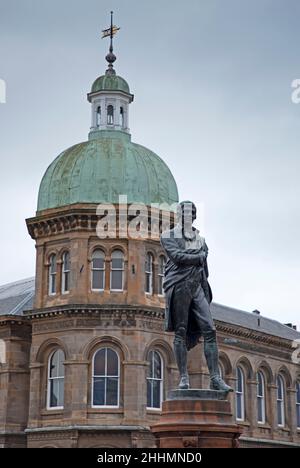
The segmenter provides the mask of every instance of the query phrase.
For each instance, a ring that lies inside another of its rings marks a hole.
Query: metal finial
[[[113,68],[113,63],[115,62],[116,58],[115,54],[113,52],[113,37],[117,32],[120,28],[114,25],[113,24],[113,11],[111,11],[111,23],[110,28],[103,30],[102,31],[102,38],[109,37],[110,37],[110,43],[109,52],[106,56],[106,59],[109,65],[108,64],[108,69],[106,70],[106,74],[114,74],[116,73],[114,69]]]

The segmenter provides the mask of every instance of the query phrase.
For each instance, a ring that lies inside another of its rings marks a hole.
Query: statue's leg
[[[179,284],[174,288],[172,303],[172,316],[175,330],[174,345],[174,352],[180,376],[180,380],[178,388],[183,389],[189,389],[189,378],[187,368],[187,354],[186,337],[188,317],[188,313],[190,302],[189,296],[183,284]]]
[[[201,287],[200,287],[196,295],[193,299],[192,306],[192,311],[201,328],[204,340],[204,352],[210,375],[210,389],[225,391],[227,392],[234,390],[224,382],[220,375],[219,368],[219,357],[215,326],[211,315],[209,303],[208,303]]]

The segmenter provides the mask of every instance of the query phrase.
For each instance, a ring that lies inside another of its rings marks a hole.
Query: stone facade
[[[0,443],[3,447],[154,447],[155,442],[149,428],[160,417],[160,409],[147,409],[147,374],[149,367],[148,357],[151,350],[159,351],[163,364],[163,397],[177,384],[178,374],[172,348],[173,335],[164,331],[164,299],[158,292],[158,258],[163,254],[158,238],[150,239],[99,239],[95,234],[96,220],[90,207],[80,205],[67,210],[43,213],[27,221],[29,231],[36,242],[37,250],[35,303],[32,310],[24,311],[21,316],[0,315],[0,338],[5,344],[5,351],[0,368]],[[212,309],[216,322],[220,352],[220,366],[225,379],[232,386],[236,386],[236,370],[239,365],[244,374],[244,418],[238,423],[244,430],[240,445],[245,447],[300,446],[300,431],[296,423],[296,383],[300,376],[300,365],[292,362],[293,340],[300,335],[283,325],[279,325],[290,338],[224,321],[213,303]],[[119,407],[107,408],[92,407],[93,358],[95,352],[104,346],[116,351],[120,360],[119,389]],[[64,352],[64,408],[49,408],[47,404],[49,361],[51,354],[59,348]],[[189,368],[192,388],[208,387],[208,374],[201,344],[189,353]],[[93,249],[100,247],[105,254],[105,291],[97,292],[91,290],[91,261]],[[124,253],[124,291],[110,292],[111,254],[116,247]],[[258,370],[263,373],[265,380],[265,393],[266,419],[264,423],[257,423],[257,384],[256,377]],[[69,294],[61,294],[61,254],[67,250],[71,254],[71,280]],[[284,425],[280,428],[277,423],[277,375],[284,378]],[[152,253],[154,261],[152,294],[145,293],[145,257],[148,252]],[[56,295],[49,295],[49,256],[56,253],[57,264]],[[236,395],[232,394],[229,399],[234,413]],[[159,215],[156,220],[161,229],[163,216]]]

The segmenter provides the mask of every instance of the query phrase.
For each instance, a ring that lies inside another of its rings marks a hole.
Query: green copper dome
[[[118,203],[120,195],[127,195],[128,203],[138,202],[147,204],[156,203],[166,203],[170,204],[178,202],[178,193],[176,183],[169,169],[159,156],[143,146],[131,142],[131,138],[129,134],[119,131],[102,130],[90,133],[89,141],[77,144],[61,153],[48,168],[40,184],[37,211],[60,207],[75,203]]]
[[[121,91],[130,94],[130,91],[128,83],[121,77],[117,75],[111,74],[107,74],[97,78],[94,82],[91,89],[91,93],[93,93],[101,91]]]

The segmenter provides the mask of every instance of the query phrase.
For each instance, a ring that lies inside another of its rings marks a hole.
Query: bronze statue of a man
[[[174,351],[180,375],[179,389],[189,389],[189,378],[187,370],[187,352],[197,344],[202,335],[204,339],[204,351],[210,375],[210,388],[228,392],[233,390],[222,379],[219,373],[218,348],[216,338],[216,331],[210,309],[210,304],[212,300],[212,293],[208,281],[208,269],[207,262],[208,248],[204,238],[200,236],[199,232],[193,225],[196,215],[196,207],[192,202],[184,201],[178,205],[178,223],[173,229],[163,232],[161,236],[161,243],[168,257],[165,269],[164,288],[166,299],[166,331],[175,331]]]

